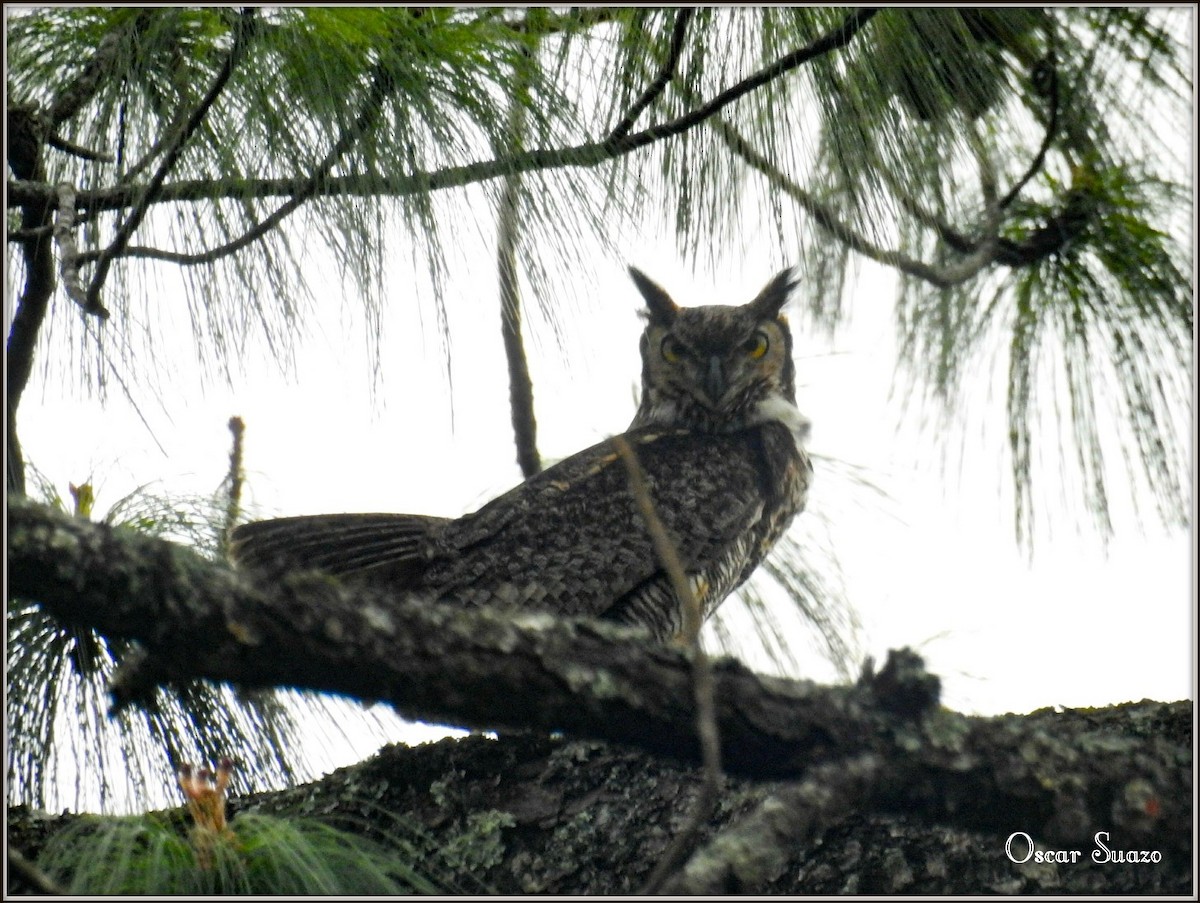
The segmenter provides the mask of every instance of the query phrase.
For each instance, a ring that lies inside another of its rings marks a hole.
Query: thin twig
[[[614,127],[609,136],[609,140],[615,140],[626,136],[641,114],[662,92],[673,77],[681,55],[688,24],[695,13],[694,8],[681,8],[676,15],[668,56],[657,76],[634,103],[620,122]]]
[[[1046,131],[1038,151],[1026,172],[1013,186],[1000,202],[1000,208],[1005,209],[1011,204],[1034,176],[1041,170],[1050,147],[1057,136],[1059,108],[1059,91],[1057,69],[1057,61],[1052,48],[1048,56],[1049,82],[1047,89],[1049,96],[1049,113]]]
[[[50,134],[47,139],[47,143],[52,147],[82,159],[94,162],[112,163],[115,159],[111,153],[89,149],[70,141],[57,134]]]
[[[86,311],[105,319],[109,318],[109,312],[102,307],[88,311],[87,292],[82,283],[79,272],[78,253],[74,232],[75,222],[75,206],[76,200],[74,187],[66,182],[58,184],[58,202],[53,229],[53,235],[59,249],[60,274],[64,288],[68,296]]]
[[[780,170],[745,139],[738,130],[719,116],[710,125],[732,151],[752,167],[767,177],[772,186],[793,198],[817,223],[849,248],[875,261],[942,288],[950,287],[970,279],[995,259],[994,248],[978,251],[952,269],[940,269],[908,256],[899,251],[882,248],[865,238],[837,216],[833,211]],[[680,90],[686,92],[686,87],[679,86]]]
[[[170,147],[175,140],[177,135],[186,125],[188,116],[186,109],[180,109],[174,117],[163,134],[141,158],[121,174],[118,181],[122,184],[128,184],[150,166],[152,162],[160,156],[164,149]],[[120,113],[124,118],[124,107]],[[122,118],[122,130],[124,125]]]
[[[234,26],[233,44],[223,65],[206,94],[192,113],[183,129],[175,136],[154,174],[139,195],[112,241],[99,257],[88,292],[85,310],[96,312],[102,309],[99,296],[112,263],[125,249],[134,231],[138,228],[157,196],[167,176],[173,168],[185,144],[198,128],[225,87],[243,53],[258,11],[249,7],[241,12]]]
[[[702,783],[687,822],[674,839],[639,892],[642,896],[652,894],[673,874],[692,850],[696,834],[712,815],[719,795],[722,777],[719,736],[716,724],[713,677],[709,660],[699,640],[703,619],[702,607],[687,577],[677,550],[656,511],[643,472],[632,448],[623,436],[615,436],[612,441],[626,468],[630,489],[653,543],[656,553],[671,583],[675,596],[683,610],[682,638],[690,648],[693,695],[696,707],[696,727],[702,755]]]

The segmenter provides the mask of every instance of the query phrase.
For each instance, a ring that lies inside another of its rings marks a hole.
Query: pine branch
[[[156,202],[289,197],[305,191],[314,196],[398,197],[465,186],[501,176],[569,167],[592,168],[695,128],[747,93],[826,53],[846,46],[875,12],[858,9],[833,31],[730,87],[696,110],[670,121],[615,140],[608,138],[563,148],[533,150],[485,161],[397,176],[357,174],[323,180],[318,186],[312,178],[187,180],[163,186],[156,196]],[[138,189],[132,185],[79,193],[79,206],[86,211],[122,209],[136,202]],[[149,248],[128,248],[123,256],[137,256],[186,264],[211,263],[212,253],[186,255]],[[37,199],[52,193],[51,186],[9,181],[9,205]]]
[[[108,317],[100,301],[100,293],[113,261],[123,254],[133,233],[140,225],[156,198],[188,139],[194,134],[224,89],[245,52],[246,45],[253,33],[258,11],[250,7],[240,13],[234,28],[233,44],[222,67],[208,90],[181,130],[175,135],[166,149],[156,171],[139,194],[110,244],[100,253],[87,294],[85,311]]]
[[[111,74],[114,68],[121,45],[130,34],[140,31],[155,11],[145,10],[122,27],[114,28],[106,33],[81,72],[60,91],[47,109],[46,118],[50,131],[77,115],[95,95],[103,78]]]
[[[973,254],[952,268],[940,269],[896,250],[883,248],[871,242],[842,220],[826,205],[784,173],[761,153],[735,128],[719,117],[712,122],[712,128],[733,153],[767,178],[772,187],[794,199],[811,216],[816,223],[849,248],[876,262],[892,267],[903,273],[942,288],[953,286],[971,278],[995,259],[995,253],[989,248],[982,251],[975,249]]]
[[[677,12],[668,55],[657,76],[634,103],[626,114],[610,133],[609,140],[614,141],[626,136],[639,117],[662,92],[674,76],[681,54],[688,24],[695,13],[695,9],[683,8]]]
[[[597,622],[435,605],[382,592],[349,589],[322,575],[283,574],[269,586],[250,586],[233,573],[179,546],[71,517],[14,497],[9,504],[9,589],[16,599],[32,599],[60,619],[92,626],[111,638],[137,639],[146,655],[113,691],[127,705],[161,682],[201,676],[249,687],[284,685],[389,702],[403,714],[425,721],[493,729],[527,727],[631,744],[661,755],[699,761],[690,663],[682,651],[650,642],[638,631]],[[713,663],[714,693],[726,772],[759,777],[800,776],[825,763],[874,754],[881,764],[871,806],[929,822],[1011,833],[1014,824],[1052,844],[1089,845],[1097,825],[1130,847],[1157,849],[1181,861],[1191,862],[1191,771],[1180,766],[1178,746],[1163,740],[1100,732],[1088,723],[1048,735],[1035,718],[973,719],[937,708],[936,683],[913,653],[894,653],[883,670],[845,688],[755,675],[729,659]]]
[[[501,334],[508,371],[511,420],[519,465],[525,479],[541,471],[541,461],[537,446],[537,426],[533,397],[533,386],[522,334],[522,309],[518,272],[518,248],[521,225],[520,219],[521,175],[516,172],[505,176],[497,211],[497,260]],[[523,147],[526,128],[526,107],[522,96],[528,90],[528,78],[524,69],[513,72],[514,84],[510,93],[507,135],[510,149]]]

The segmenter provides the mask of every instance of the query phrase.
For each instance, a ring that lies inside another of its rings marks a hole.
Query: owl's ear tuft
[[[674,320],[679,310],[678,306],[664,290],[635,267],[629,266],[629,273],[631,277],[646,301],[650,322],[662,326],[670,325]]]
[[[753,310],[756,315],[764,319],[772,319],[778,317],[782,308],[789,299],[792,290],[799,282],[794,276],[794,269],[789,267],[777,274],[747,306]]]

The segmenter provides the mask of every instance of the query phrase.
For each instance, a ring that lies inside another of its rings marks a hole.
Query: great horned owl
[[[414,597],[461,605],[549,611],[563,616],[591,616],[647,627],[660,641],[679,638],[684,616],[630,489],[626,468],[610,439],[579,452],[537,474],[476,511],[456,519],[402,514],[347,514],[292,517],[247,524],[234,530],[231,554],[240,566],[267,572],[288,566],[317,569],[351,582],[375,584]],[[647,304],[647,323],[640,344],[643,363],[641,404],[625,436],[645,475],[649,493],[707,617],[754,570],[805,503],[813,469],[803,447],[809,424],[796,408],[791,336],[780,312],[793,286],[788,269],[776,276],[753,301],[741,306],[678,307],[663,289],[632,267],[630,273]]]

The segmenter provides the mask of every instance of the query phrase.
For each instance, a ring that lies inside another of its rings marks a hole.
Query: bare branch
[[[73,186],[68,183],[60,183],[58,187],[58,201],[53,228],[53,236],[59,248],[61,279],[68,296],[86,312],[94,314],[103,319],[108,319],[110,313],[102,307],[89,311],[87,293],[80,279],[78,258],[79,256],[74,234],[75,218],[75,191]]]
[[[1046,25],[1049,51],[1045,58],[1038,63],[1031,75],[1037,88],[1038,80],[1044,78],[1045,83],[1041,88],[1047,99],[1048,107],[1048,120],[1044,137],[1038,151],[1026,172],[1013,186],[1000,202],[1001,209],[1007,209],[1028,183],[1042,168],[1047,152],[1057,136],[1060,97],[1059,92],[1058,72],[1055,43],[1056,37],[1052,19],[1047,16]]]
[[[614,127],[609,136],[610,141],[624,137],[632,128],[641,114],[662,92],[673,77],[681,55],[687,27],[695,12],[693,8],[682,8],[677,12],[668,56],[656,77],[635,102],[619,123]]]
[[[221,550],[227,553],[229,546],[229,538],[234,528],[241,519],[241,499],[244,482],[244,444],[245,424],[241,417],[234,416],[227,422],[232,438],[229,468],[227,479],[228,491],[225,516],[221,539]]]
[[[50,134],[46,142],[52,147],[85,160],[95,162],[112,163],[114,159],[113,155],[109,153],[90,149],[74,143],[56,134]]]
[[[690,649],[693,696],[696,708],[696,731],[700,742],[703,770],[700,792],[685,826],[676,836],[639,893],[645,895],[656,893],[665,880],[673,874],[691,850],[697,833],[710,817],[718,799],[722,777],[719,733],[716,722],[713,675],[708,657],[698,639],[704,618],[701,603],[685,573],[677,548],[658,515],[647,485],[644,473],[630,444],[620,435],[611,440],[626,469],[630,489],[654,546],[656,554],[668,576],[676,597],[683,608],[683,629],[681,639]]]
[[[521,302],[518,274],[518,244],[520,229],[521,174],[517,173],[505,175],[497,212],[497,259],[502,338],[509,378],[511,422],[513,427],[518,463],[525,479],[541,471],[541,461],[537,446],[537,426],[533,398],[533,387],[523,340]],[[528,87],[528,78],[519,68],[514,74],[514,84],[510,93],[507,135],[510,150],[522,148],[526,125],[526,108],[521,96]]]

